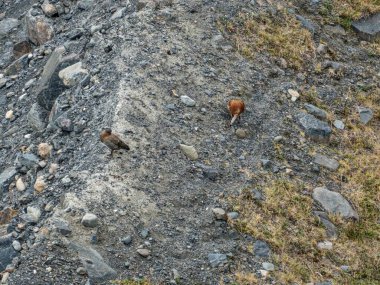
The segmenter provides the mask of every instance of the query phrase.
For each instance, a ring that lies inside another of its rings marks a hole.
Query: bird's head
[[[108,128],[103,128],[103,132],[109,134],[113,133],[112,132],[112,129],[107,127]]]

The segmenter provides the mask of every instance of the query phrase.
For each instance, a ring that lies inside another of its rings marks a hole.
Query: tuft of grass
[[[278,58],[284,58],[287,62],[289,66],[295,69],[301,69],[305,62],[309,62],[315,55],[315,49],[311,33],[307,30],[302,28],[300,22],[296,19],[294,15],[289,14],[284,11],[280,11],[274,16],[269,14],[263,13],[256,15],[252,13],[240,13],[234,18],[230,20],[222,19],[218,21],[219,28],[229,37],[233,40],[238,51],[244,56],[251,59],[255,58],[256,54],[264,52]]]
[[[320,10],[320,14],[337,23],[341,24],[346,29],[350,28],[352,21],[357,20],[363,17],[380,12],[380,0],[324,0]]]

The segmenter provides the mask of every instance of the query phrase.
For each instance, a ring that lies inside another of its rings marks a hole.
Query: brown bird
[[[100,139],[107,147],[111,149],[111,158],[113,154],[113,151],[123,149],[128,150],[130,149],[128,145],[124,142],[115,134],[113,134],[111,129],[109,128],[105,128],[101,131],[100,135]]]
[[[239,99],[231,99],[228,103],[228,105],[227,106],[229,111],[232,118],[230,123],[230,127],[235,121],[235,120],[239,118],[240,120],[240,115],[244,112],[245,108],[245,104],[244,104],[243,100]]]

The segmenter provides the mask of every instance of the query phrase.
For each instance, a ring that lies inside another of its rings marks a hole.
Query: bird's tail
[[[235,114],[231,120],[230,125],[232,125],[238,117],[240,115],[236,114]]]

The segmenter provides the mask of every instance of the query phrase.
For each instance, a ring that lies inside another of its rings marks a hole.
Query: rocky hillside
[[[376,1],[321,0],[286,2],[275,0],[115,0],[0,0],[0,284],[19,285],[44,284],[316,284],[380,284],[379,266],[380,236],[380,42],[380,4]],[[99,132],[107,126],[130,146],[130,151],[120,150],[110,157],[110,151],[99,139]],[[244,100],[246,108],[240,119],[231,128],[227,103],[232,97]]]

